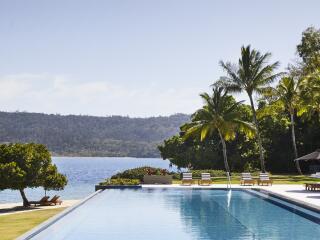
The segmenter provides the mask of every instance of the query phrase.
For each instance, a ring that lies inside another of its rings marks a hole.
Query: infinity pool
[[[31,239],[46,239],[50,240],[59,239],[93,239],[128,240],[132,239],[147,240],[170,239],[174,240],[203,239],[226,239],[230,240],[235,239],[320,239],[319,213],[304,213],[282,203],[272,202],[247,191],[237,190],[230,191],[224,190],[166,189],[142,189],[135,190],[129,189],[122,190],[116,189],[104,190],[36,235]]]

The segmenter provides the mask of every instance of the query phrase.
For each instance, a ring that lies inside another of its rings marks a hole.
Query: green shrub
[[[171,176],[172,174],[172,179],[175,180],[181,180],[182,178],[182,174],[180,173],[172,173]]]
[[[172,175],[173,180],[181,180],[182,178],[182,173],[170,172],[167,169],[149,167],[145,166],[146,167],[142,167],[130,169],[124,171],[116,174],[111,177],[111,179],[125,178],[126,179],[138,179],[143,182],[143,176],[146,175],[168,175],[166,174]],[[226,177],[226,175],[225,171],[221,170],[212,170],[206,169],[208,170],[191,170],[193,177],[197,177],[199,178],[201,177],[201,173],[210,173],[212,178],[213,177]],[[236,173],[232,173],[233,176]]]
[[[107,186],[108,185],[138,185],[140,184],[140,180],[138,179],[132,179],[122,178],[118,178],[116,179],[107,179],[103,182],[99,183],[99,185]]]
[[[111,179],[123,178],[130,179],[138,179],[141,181],[143,180],[143,176],[146,175],[166,175],[171,173],[167,170],[166,169],[149,167],[145,166],[146,167],[142,167],[130,169],[124,171],[116,174],[111,177]]]

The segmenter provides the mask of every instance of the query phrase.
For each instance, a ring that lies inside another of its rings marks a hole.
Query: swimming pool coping
[[[314,205],[315,204],[305,202],[305,201],[290,197],[282,194],[276,193],[267,189],[256,188],[252,188],[252,190],[253,190],[264,193],[264,194],[268,194],[273,197],[277,198],[281,200],[284,200],[292,204],[294,204],[300,207],[308,209],[308,210],[316,212],[320,214],[320,206]]]
[[[96,195],[103,191],[104,190],[98,190],[93,193],[82,200],[78,203],[73,206],[66,209],[60,213],[48,219],[42,223],[33,228],[17,238],[15,239],[18,240],[27,240],[32,238],[59,220],[85,203]]]
[[[273,204],[277,206],[285,209],[289,211],[307,219],[319,225],[320,225],[320,211],[318,210],[307,207],[306,206],[283,198],[275,195],[271,193],[271,194],[264,191],[258,191],[261,189],[250,189],[246,189],[246,192]]]
[[[112,189],[137,189],[142,188],[142,185],[95,185],[95,191],[99,190]]]

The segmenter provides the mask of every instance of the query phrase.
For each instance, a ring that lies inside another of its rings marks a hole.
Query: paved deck
[[[306,191],[304,185],[289,185],[279,184],[271,186],[241,186],[237,184],[232,184],[232,188],[249,189],[263,189],[269,192],[284,198],[312,207],[320,211],[320,191],[316,192]],[[183,186],[176,184],[170,185],[143,185],[142,188],[206,188],[210,189],[227,188],[227,184],[217,184],[209,186],[198,186],[200,185]]]
[[[314,191],[306,191],[304,186],[302,185],[273,185],[275,186],[267,187],[260,187],[258,188],[264,189],[276,195],[279,195],[284,198],[304,204],[317,209],[320,211],[320,192]]]

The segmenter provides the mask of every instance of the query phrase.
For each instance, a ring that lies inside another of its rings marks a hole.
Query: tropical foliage
[[[52,164],[50,153],[44,145],[31,143],[29,144],[23,144],[18,143],[14,144],[0,144],[0,190],[6,189],[19,190],[19,191],[23,200],[23,206],[29,206],[29,202],[24,191],[27,188],[44,187],[45,190],[62,190],[67,183],[67,180],[65,176],[59,173],[56,166]]]
[[[273,110],[274,111],[283,111],[287,112],[290,117],[291,130],[291,134],[293,150],[295,159],[298,158],[297,146],[296,145],[295,122],[295,115],[297,112],[301,113],[305,112],[305,107],[301,99],[301,94],[302,78],[295,79],[295,78],[291,76],[287,76],[282,79],[276,87],[270,87],[265,90],[263,95],[266,100],[268,100],[268,105],[261,109],[262,114],[264,112],[268,114],[274,114]],[[299,173],[301,174],[301,171],[298,160],[296,166]]]
[[[302,61],[301,65],[303,68],[304,73],[311,72],[313,72],[319,70],[320,64],[320,31],[313,27],[308,27],[302,34],[302,36],[301,43],[297,45],[297,50],[299,57],[301,57]]]
[[[143,167],[141,167],[129,169],[122,172],[120,172],[112,176],[111,179],[118,179],[122,178],[127,179],[138,179],[141,181],[143,181],[143,176],[146,175],[164,175],[169,174],[169,171],[165,169],[160,168],[156,168],[145,166]]]
[[[268,63],[272,54],[268,53],[263,54],[249,46],[241,48],[241,56],[236,64],[221,61],[220,64],[227,74],[213,84],[214,91],[217,86],[222,88],[227,92],[246,92],[250,102],[249,106],[238,102],[239,113],[237,119],[244,121],[251,121],[256,128],[256,136],[253,140],[249,140],[244,133],[237,133],[231,128],[226,128],[234,133],[226,144],[231,171],[255,170],[279,172],[293,172],[295,168],[294,158],[311,152],[320,147],[320,34],[320,30],[313,28],[308,28],[302,35],[301,43],[296,47],[300,60],[289,66],[287,72],[276,72],[280,62]],[[217,126],[209,128],[209,124],[199,119],[210,119],[198,116],[209,108],[205,106],[194,114],[191,122],[181,126],[181,133],[166,140],[159,147],[162,157],[168,159],[179,167],[189,167],[193,169],[202,169],[207,168],[222,169],[221,161],[226,158],[218,152],[223,141],[217,136],[213,135],[208,139],[205,135],[210,135]],[[187,139],[183,134],[187,125],[190,133],[198,133]],[[301,167],[303,171],[307,171],[309,166],[304,163]],[[209,101],[214,101],[214,97],[202,95]],[[297,171],[301,173],[300,166],[296,165]],[[257,103],[253,99],[258,99]]]
[[[140,180],[138,179],[119,178],[115,179],[107,179],[104,181],[99,183],[99,185],[106,186],[110,186],[114,185],[117,186],[121,185],[119,186],[128,185],[138,185],[140,184]]]
[[[222,147],[224,163],[226,172],[230,172],[230,168],[227,159],[226,141],[234,139],[237,131],[244,132],[247,136],[252,137],[255,130],[251,124],[240,119],[239,106],[242,102],[235,102],[233,98],[227,95],[227,91],[224,87],[214,86],[212,95],[210,96],[207,92],[200,95],[204,101],[204,106],[192,115],[191,123],[186,123],[181,129],[184,131],[183,136],[184,140],[193,137],[200,137],[200,141],[202,141],[208,137],[212,137],[213,134],[218,134]]]
[[[256,113],[253,97],[253,93],[261,93],[267,85],[273,82],[279,75],[274,73],[275,69],[279,66],[279,62],[268,65],[268,61],[271,57],[271,53],[262,54],[258,51],[251,48],[250,44],[246,47],[242,46],[241,51],[241,56],[238,61],[237,65],[229,62],[225,63],[221,60],[220,64],[227,74],[226,77],[221,78],[220,85],[223,86],[229,90],[235,92],[240,92],[245,91],[248,95],[252,111],[253,121],[256,128],[256,132],[257,140],[259,147],[261,170],[265,172],[264,154]]]

